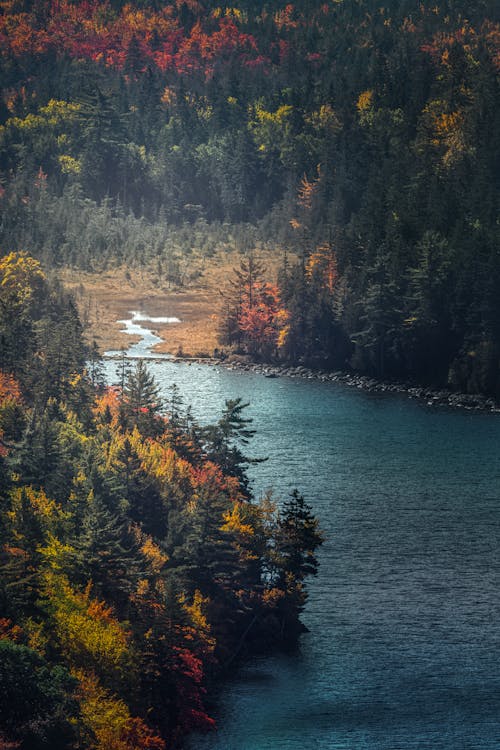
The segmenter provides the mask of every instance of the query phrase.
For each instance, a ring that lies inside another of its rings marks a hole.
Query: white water
[[[179,318],[175,317],[152,317],[140,312],[135,311],[131,311],[132,318],[132,322],[136,322],[138,321],[142,322],[163,323],[169,324],[172,323],[177,323],[181,322]],[[130,321],[117,321],[123,323],[127,323]]]

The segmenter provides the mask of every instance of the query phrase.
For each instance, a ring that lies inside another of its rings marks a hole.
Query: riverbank
[[[208,423],[225,398],[240,396],[251,402],[247,413],[256,432],[254,454],[269,460],[250,468],[258,497],[273,485],[275,498],[284,498],[295,485],[315,509],[325,534],[318,577],[313,581],[303,618],[308,630],[294,659],[278,656],[250,662],[225,688],[217,703],[218,734],[193,738],[189,750],[288,750],[295,748],[366,750],[425,747],[454,750],[461,747],[496,748],[497,714],[492,712],[498,656],[497,630],[491,614],[499,609],[497,579],[500,469],[497,454],[500,420],[497,414],[427,404],[402,394],[373,394],[340,384],[327,385],[306,372],[280,376],[240,372],[241,365],[205,366],[158,363],[151,369],[168,394],[169,383],[177,382],[181,395],[193,405],[193,418]],[[474,700],[479,680],[485,692]]]
[[[342,371],[315,370],[302,365],[255,363],[248,356],[230,355],[224,359],[211,356],[218,346],[216,312],[220,305],[221,291],[230,279],[232,272],[239,264],[241,257],[237,252],[221,253],[205,263],[205,259],[197,256],[193,258],[190,279],[183,288],[168,288],[151,269],[142,269],[131,274],[126,267],[99,274],[66,269],[62,274],[63,283],[74,294],[88,339],[96,341],[101,351],[126,349],[141,339],[140,335],[132,335],[123,329],[123,321],[131,316],[131,310],[140,310],[152,317],[179,318],[181,322],[165,324],[157,323],[153,331],[163,341],[154,347],[152,354],[171,355],[174,361],[215,365],[233,370],[250,371],[270,378],[283,377],[294,377],[338,383],[370,392],[397,393],[425,402],[428,406],[439,406],[500,413],[500,403],[485,395],[457,393],[446,389],[436,389],[405,382],[384,382],[365,375]],[[261,259],[271,268],[276,259],[264,254]]]
[[[183,404],[191,404],[193,419],[200,424],[215,424],[226,399],[240,396],[251,402],[248,413],[257,432],[254,455],[268,459],[249,468],[255,497],[262,497],[272,486],[275,499],[284,499],[295,486],[314,507],[325,533],[318,576],[314,579],[303,618],[308,631],[293,658],[281,653],[248,661],[214,697],[218,731],[188,740],[188,750],[224,750],[241,747],[252,750],[339,746],[367,750],[385,750],[389,741],[410,748],[415,737],[423,737],[426,748],[447,727],[443,750],[469,745],[472,737],[483,737],[482,748],[494,749],[488,700],[471,701],[468,686],[474,661],[472,691],[478,678],[490,689],[498,660],[497,638],[491,613],[498,609],[497,588],[490,572],[496,569],[499,482],[496,457],[500,424],[497,415],[457,408],[431,408],[410,397],[361,395],[360,387],[394,392],[398,386],[340,373],[252,363],[242,356],[221,362],[212,358],[152,360],[151,371],[160,387],[160,396],[168,400],[174,381]],[[331,379],[343,384],[332,388],[318,381]],[[115,362],[104,363],[113,378]],[[464,643],[469,657],[464,661]]]
[[[230,356],[226,359],[173,357],[173,361],[188,363],[195,362],[199,364],[216,365],[230,370],[256,373],[268,378],[290,377],[337,383],[369,392],[405,394],[409,397],[423,401],[429,406],[441,406],[496,413],[500,413],[500,404],[492,398],[481,394],[467,394],[455,392],[445,389],[434,389],[409,383],[380,381],[365,375],[338,371],[317,370],[300,365],[255,363],[243,356]]]
[[[123,331],[122,321],[130,317],[132,311],[146,312],[151,317],[180,318],[180,323],[164,325],[157,323],[154,330],[162,340],[155,352],[176,354],[179,350],[197,354],[212,352],[217,342],[214,311],[219,303],[215,286],[215,270],[204,269],[200,259],[193,259],[193,274],[200,273],[196,282],[187,280],[185,287],[171,286],[150,269],[132,270],[122,267],[107,272],[95,273],[66,269],[61,273],[63,283],[74,295],[87,340],[96,341],[101,351],[118,350],[140,340],[140,335],[133,336]],[[231,258],[220,258],[215,267],[223,274],[231,262]]]

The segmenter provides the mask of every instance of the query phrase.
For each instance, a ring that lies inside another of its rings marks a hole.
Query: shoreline
[[[273,365],[262,363],[240,363],[232,361],[218,363],[230,369],[255,372],[269,378],[288,377],[298,377],[310,380],[318,380],[325,383],[337,383],[371,393],[397,393],[426,402],[427,406],[446,406],[474,411],[486,411],[494,413],[500,413],[500,404],[492,397],[479,394],[459,393],[443,388],[439,389],[397,381],[391,382],[377,379],[360,373],[351,373],[340,370],[318,370],[300,365]]]
[[[318,370],[301,365],[258,363],[234,359],[230,356],[226,359],[187,357],[172,357],[171,362],[204,364],[241,372],[251,372],[269,378],[291,377],[326,382],[336,383],[371,393],[391,393],[405,395],[409,398],[425,401],[427,406],[440,406],[465,409],[472,411],[483,411],[493,413],[500,413],[500,404],[494,398],[481,394],[468,394],[451,391],[447,389],[439,389],[396,381],[381,381],[366,375],[338,370],[334,371]]]
[[[500,413],[500,403],[491,396],[483,394],[469,394],[452,391],[446,388],[435,388],[406,381],[383,381],[364,374],[339,370],[333,371],[286,363],[261,363],[252,361],[248,355],[229,354],[225,357],[214,357],[201,352],[180,354],[178,346],[176,352],[168,338],[174,339],[179,327],[189,327],[191,332],[199,327],[200,321],[196,315],[189,319],[167,326],[157,325],[153,328],[143,327],[145,334],[152,334],[162,339],[149,349],[148,357],[133,353],[128,359],[167,360],[171,362],[188,364],[195,363],[222,367],[226,369],[242,372],[251,372],[270,378],[289,377],[336,383],[370,393],[393,393],[403,395],[421,402],[428,406],[437,406],[463,409],[477,412]],[[127,294],[120,300],[123,308],[130,310],[148,306],[148,315],[156,316],[164,315],[167,311],[169,316],[177,315],[176,294],[168,294],[168,306],[165,312],[165,299],[149,299],[147,305],[144,298],[138,300],[131,295]],[[114,330],[101,332],[102,339],[107,343],[114,343],[117,354],[105,357],[110,359],[119,357],[115,329],[118,324],[123,324],[124,320],[109,320],[113,313],[109,309],[107,319],[100,321]],[[124,351],[128,351],[141,340],[141,334],[134,333],[118,332],[120,345],[129,344]],[[190,294],[196,298],[196,290],[184,293],[186,297]],[[204,328],[202,325],[198,335],[203,339]],[[204,308],[205,322],[208,316]],[[210,335],[216,335],[213,327]],[[213,316],[209,319],[213,326]],[[208,302],[204,299],[204,306]]]
[[[477,412],[500,413],[500,404],[492,397],[481,394],[467,394],[446,389],[440,389],[398,381],[381,381],[366,375],[338,370],[334,371],[315,369],[301,365],[262,363],[253,362],[237,355],[229,355],[226,359],[211,357],[168,355],[166,358],[164,353],[152,351],[148,358],[135,355],[127,357],[133,360],[142,359],[154,361],[166,361],[182,364],[197,364],[221,367],[230,371],[249,372],[273,379],[283,377],[298,378],[323,382],[337,383],[369,393],[386,393],[399,394],[423,402],[428,406],[438,406],[463,409]],[[109,356],[105,359],[119,359],[118,355]]]

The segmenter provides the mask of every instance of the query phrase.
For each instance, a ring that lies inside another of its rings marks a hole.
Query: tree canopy
[[[303,576],[315,572],[315,553],[321,537],[307,534],[308,518],[286,508],[282,518],[277,504],[254,501],[248,487],[244,448],[253,435],[241,401],[230,401],[217,424],[203,428],[195,423],[174,391],[163,410],[157,386],[143,362],[138,362],[119,387],[93,386],[78,319],[72,301],[31,257],[20,252],[0,258],[0,339],[4,350],[0,383],[0,746],[31,749],[160,750],[178,746],[186,733],[215,726],[204,697],[213,680],[229,662],[269,646],[294,642],[300,631],[299,614],[305,598]],[[295,538],[287,528],[293,516],[299,524]],[[18,315],[9,316],[7,301]]]
[[[45,263],[95,269],[125,260],[129,265],[158,264],[170,284],[182,284],[192,247],[210,256],[216,247],[238,246],[245,254],[263,244],[300,261],[291,263],[276,287],[276,279],[262,278],[256,298],[242,296],[238,310],[228,303],[221,325],[221,340],[241,346],[254,356],[282,358],[363,370],[379,377],[401,377],[499,394],[500,318],[497,289],[500,272],[498,257],[500,20],[497,1],[449,2],[360,0],[356,2],[247,2],[226,6],[211,2],[167,3],[70,0],[27,3],[3,2],[0,17],[2,96],[0,107],[0,243],[5,249],[21,247]]]

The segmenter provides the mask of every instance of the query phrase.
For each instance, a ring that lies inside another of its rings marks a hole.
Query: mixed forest
[[[51,267],[68,264],[93,270],[115,263],[152,264],[176,282],[178,259],[196,247],[209,256],[219,246],[235,245],[245,254],[266,243],[283,256],[280,279],[259,279],[259,295],[247,290],[227,302],[220,340],[257,356],[302,361],[319,366],[353,368],[383,378],[405,378],[472,391],[500,394],[500,271],[498,206],[500,171],[500,9],[496,0],[397,0],[299,0],[293,3],[241,0],[230,6],[207,0],[160,2],[106,0],[3,0],[0,4],[0,56],[2,95],[0,102],[0,242],[5,251],[25,250]],[[264,331],[262,347],[255,338]]]
[[[306,600],[305,578],[317,570],[315,551],[323,540],[310,508],[296,491],[278,507],[269,495],[254,501],[249,490],[245,446],[254,434],[240,400],[228,401],[218,423],[200,428],[193,420],[175,388],[162,404],[156,384],[141,360],[122,374],[122,385],[110,389],[102,386],[99,361],[85,344],[74,304],[57,282],[47,277],[38,261],[25,254],[11,253],[0,260],[0,679],[0,747],[5,749],[160,750],[178,747],[187,733],[215,727],[206,698],[206,689],[248,654],[295,644],[301,630],[299,616]]]
[[[174,285],[183,284],[179,272],[194,251],[209,258],[222,247],[241,250],[241,263],[221,299],[219,343],[257,359],[299,362],[500,395],[500,7],[497,0],[297,0],[293,2],[237,0],[230,6],[207,0],[0,0],[0,747],[29,749],[166,750],[179,746],[187,732],[214,727],[207,690],[247,654],[296,642],[306,596],[305,579],[316,572],[321,533],[311,510],[298,491],[281,503],[251,497],[247,445],[253,434],[242,400],[229,401],[217,424],[200,427],[174,388],[165,401],[143,363],[121,371],[119,387],[107,388],[102,381],[98,351],[86,341],[75,303],[57,280],[57,269],[68,266],[95,272],[118,265],[147,266]],[[278,278],[271,278],[255,252],[264,246],[281,258]]]

